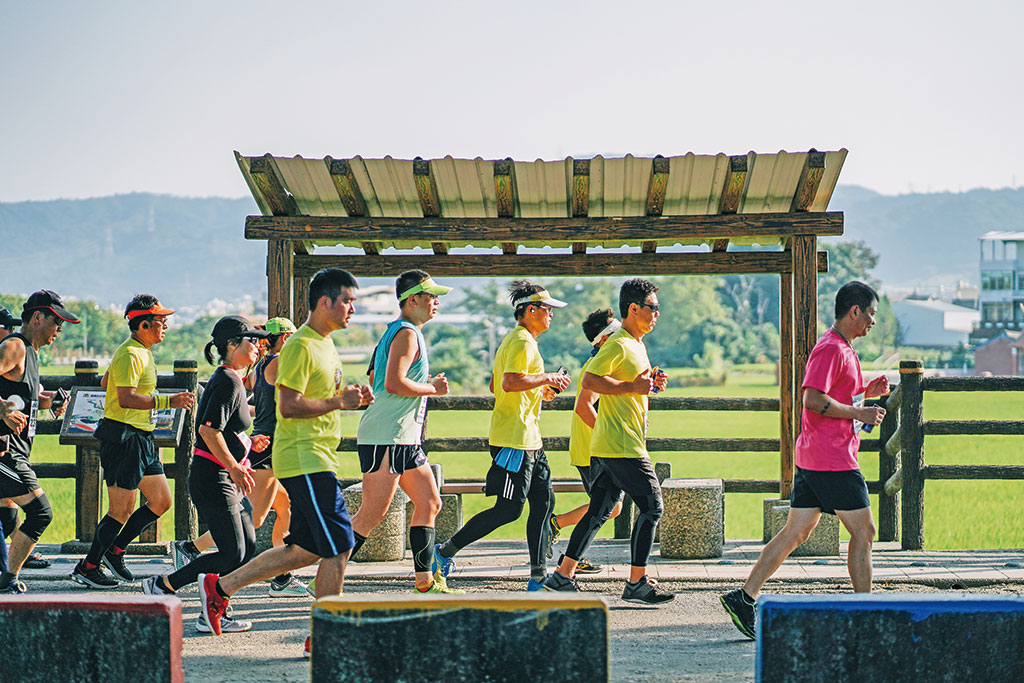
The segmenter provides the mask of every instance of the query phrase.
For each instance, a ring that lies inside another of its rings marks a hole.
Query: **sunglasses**
[[[65,321],[58,317],[51,314],[47,316],[54,322],[57,331],[61,331],[63,327]]]
[[[657,304],[640,303],[637,305],[649,308],[653,312],[659,312],[660,306]]]

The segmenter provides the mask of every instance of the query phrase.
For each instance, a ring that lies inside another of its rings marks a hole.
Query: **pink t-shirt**
[[[857,458],[860,440],[860,423],[852,420],[827,417],[805,409],[802,414],[802,428],[795,447],[795,464],[802,469],[823,471],[859,470]],[[829,329],[816,344],[809,357],[802,388],[812,388],[821,391],[837,402],[848,405],[863,405],[864,389],[859,360],[855,351],[835,330]]]

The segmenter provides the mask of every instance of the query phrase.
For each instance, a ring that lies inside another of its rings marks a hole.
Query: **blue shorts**
[[[348,552],[355,544],[351,521],[346,507],[341,484],[332,472],[320,472],[279,479],[290,499],[291,519],[288,536],[283,540],[286,545],[296,545],[323,558],[331,558]]]

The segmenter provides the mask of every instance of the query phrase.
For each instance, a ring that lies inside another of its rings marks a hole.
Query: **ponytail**
[[[212,340],[207,343],[204,349],[204,356],[207,361],[210,365],[216,365],[212,352],[214,346],[214,342]]]

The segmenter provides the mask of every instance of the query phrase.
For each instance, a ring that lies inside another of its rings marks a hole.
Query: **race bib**
[[[427,396],[422,396],[415,417],[415,422],[419,424],[423,424],[425,417],[427,409]]]
[[[865,393],[863,392],[857,394],[852,397],[852,406],[855,408],[862,408],[864,405]],[[853,421],[853,435],[858,435],[862,428],[864,423],[855,419]]]
[[[29,410],[27,432],[27,436],[30,440],[35,437],[37,425],[37,416],[39,403],[38,399],[31,401]]]

